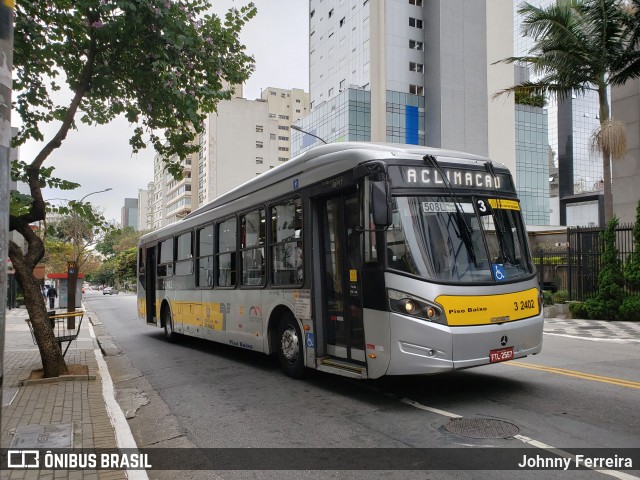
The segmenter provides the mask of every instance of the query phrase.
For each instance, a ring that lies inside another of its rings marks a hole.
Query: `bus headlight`
[[[426,300],[410,295],[404,292],[389,289],[387,290],[390,309],[391,311],[423,319],[429,321],[446,325],[446,319],[439,306]]]

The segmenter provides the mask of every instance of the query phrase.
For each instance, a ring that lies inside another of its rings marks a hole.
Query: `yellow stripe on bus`
[[[520,207],[519,202],[514,200],[496,199],[488,199],[490,206],[495,209],[502,209],[515,210],[519,211]]]
[[[524,291],[506,294],[479,296],[459,296],[441,295],[434,300],[443,307],[449,326],[463,326],[480,325],[501,323],[528,318],[539,314],[540,310],[538,298],[538,289],[534,288]]]

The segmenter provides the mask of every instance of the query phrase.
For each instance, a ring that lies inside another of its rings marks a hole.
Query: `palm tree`
[[[611,119],[609,105],[608,88],[640,76],[640,0],[559,0],[548,7],[537,7],[525,2],[518,10],[523,19],[521,33],[532,38],[535,43],[527,56],[505,58],[500,62],[524,64],[530,67],[535,80],[527,81],[496,93],[493,97],[513,93],[535,95],[547,95],[562,99],[574,93],[580,95],[591,89],[598,92],[600,128],[593,134],[593,146],[601,151],[603,159],[605,216],[606,224],[613,216],[613,207],[611,177],[611,158],[621,158],[626,152],[626,135],[624,125]]]

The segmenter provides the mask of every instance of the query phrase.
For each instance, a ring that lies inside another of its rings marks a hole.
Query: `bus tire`
[[[175,343],[178,339],[178,333],[176,333],[173,327],[173,324],[171,312],[169,308],[165,308],[163,315],[164,330],[165,338],[171,343]]]
[[[303,377],[305,372],[304,359],[304,350],[303,339],[297,321],[293,316],[289,314],[280,319],[277,336],[278,356],[282,369],[287,376],[298,379]]]

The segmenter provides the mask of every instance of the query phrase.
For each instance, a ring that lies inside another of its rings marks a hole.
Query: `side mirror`
[[[388,189],[388,183],[385,181],[375,181],[371,183],[371,212],[372,210],[374,224],[378,227],[387,227],[391,225],[392,221],[390,202],[390,197]]]

